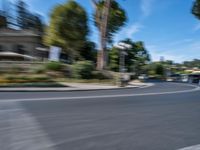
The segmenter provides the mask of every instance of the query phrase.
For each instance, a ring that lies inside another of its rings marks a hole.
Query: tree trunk
[[[104,9],[103,12],[103,16],[101,21],[100,30],[100,50],[98,54],[97,61],[97,69],[99,70],[103,70],[107,68],[108,59],[107,54],[107,31],[109,16],[110,7],[111,3],[111,0],[106,0],[105,3]]]

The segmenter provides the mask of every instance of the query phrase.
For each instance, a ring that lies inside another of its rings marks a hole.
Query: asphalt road
[[[119,90],[109,90],[78,92],[26,92],[0,93],[0,140],[1,150],[175,150],[194,145],[200,144],[200,89],[193,86],[184,84],[168,83],[157,83],[155,86],[147,88],[138,88]]]

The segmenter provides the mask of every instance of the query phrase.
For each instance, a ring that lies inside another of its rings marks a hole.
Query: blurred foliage
[[[92,72],[93,72],[95,68],[94,69],[94,64],[90,61],[79,61],[75,63],[72,68],[73,68],[73,77],[77,78],[78,79],[91,79],[92,77]]]
[[[165,69],[164,65],[160,62],[154,62],[152,63],[151,63],[145,66],[145,69],[148,75],[151,76],[164,77],[165,75]]]
[[[7,27],[7,21],[6,17],[1,14],[1,10],[0,12],[0,28],[4,28]]]
[[[7,82],[14,83],[18,83],[33,82],[42,82],[40,81],[45,82],[50,82],[51,80],[51,78],[45,75],[12,75],[8,74],[10,75],[5,75],[4,74],[3,79],[7,80]]]
[[[17,3],[17,22],[20,28],[23,29],[29,29],[38,31],[41,35],[42,34],[44,30],[43,31],[44,27],[41,17],[39,16],[41,15],[31,13],[28,9],[28,7],[26,3],[22,0],[18,0]]]
[[[103,80],[108,79],[112,79],[115,77],[108,71],[95,71],[91,74],[93,74],[93,78],[96,79]]]
[[[143,42],[134,42],[130,39],[127,39],[121,42],[128,44],[132,46],[132,48],[125,50],[127,54],[127,56],[125,56],[125,62],[126,68],[128,72],[134,72],[137,74],[139,74],[143,72],[143,66],[149,62],[150,61],[150,57],[145,47]],[[120,49],[113,47],[110,51],[109,55],[110,61],[109,65],[111,70],[118,72],[119,70],[120,53]]]
[[[56,6],[55,7],[51,13],[50,20],[50,24],[48,28],[48,31],[45,37],[45,41],[48,45],[52,45],[61,47],[68,54],[69,58],[72,62],[76,59],[78,59],[81,57],[80,54],[81,49],[84,47],[87,40],[87,36],[89,31],[88,26],[88,19],[87,14],[84,8],[82,7],[76,2],[72,0],[68,0],[65,4],[60,4]]]
[[[12,74],[17,74],[23,71],[24,69],[21,67],[16,65],[12,65],[10,72],[14,73]]]
[[[40,67],[34,68],[32,69],[32,73],[35,74],[44,74],[47,70],[45,66],[38,66]]]
[[[125,10],[120,7],[119,3],[114,0],[111,1],[111,6],[110,11],[108,24],[107,39],[108,37],[107,42],[112,43],[113,34],[117,32],[120,28],[121,27],[124,25],[127,20],[127,18]],[[101,28],[102,20],[104,13],[105,0],[99,0],[96,4],[96,9],[94,15],[95,26],[97,26],[97,27],[101,33]]]
[[[86,41],[83,47],[80,51],[80,53],[81,59],[91,61],[95,63],[96,63],[97,57],[97,52],[95,43],[90,41]]]
[[[45,69],[52,71],[61,71],[62,67],[63,67],[62,63],[58,62],[49,62],[45,64]]]
[[[200,18],[200,0],[195,0],[193,6],[192,11],[193,15],[195,15],[199,20]]]
[[[185,64],[183,65],[190,68],[194,68],[195,67],[200,68],[200,59],[195,59],[192,61],[186,61],[182,64]]]
[[[157,64],[155,67],[155,71],[156,75],[164,76],[165,74],[165,70],[163,65],[161,64]]]

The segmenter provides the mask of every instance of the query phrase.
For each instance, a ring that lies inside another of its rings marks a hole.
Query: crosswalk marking
[[[1,150],[54,150],[53,145],[48,136],[41,128],[40,125],[35,118],[22,107],[19,103],[13,102],[0,102],[0,140]]]

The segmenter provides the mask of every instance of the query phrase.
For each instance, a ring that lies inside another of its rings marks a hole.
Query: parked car
[[[186,74],[181,74],[181,82],[188,82],[189,78],[190,77]]]
[[[200,81],[200,73],[196,74],[190,74],[188,78],[188,82],[191,83],[199,83]]]
[[[140,80],[147,80],[148,78],[149,77],[145,74],[141,74],[138,78]]]
[[[179,74],[174,74],[170,75],[168,78],[167,76],[167,81],[170,82],[181,81],[181,75]]]

